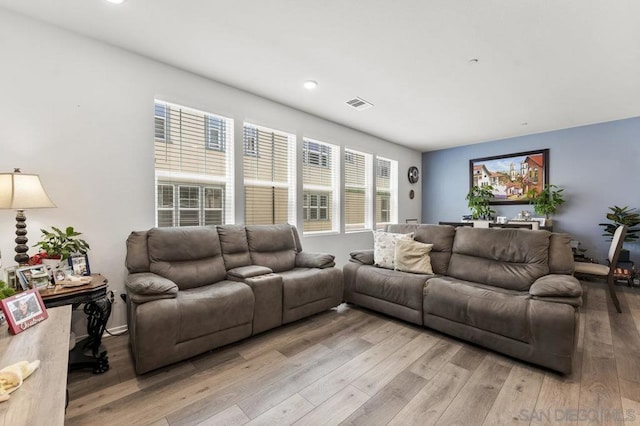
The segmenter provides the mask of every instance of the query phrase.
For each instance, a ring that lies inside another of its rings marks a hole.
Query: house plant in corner
[[[606,241],[611,241],[616,229],[621,225],[627,225],[628,227],[624,242],[633,242],[638,241],[640,229],[640,214],[636,212],[636,209],[629,208],[628,206],[621,207],[617,206],[609,207],[610,213],[606,213],[606,218],[612,222],[608,223],[600,223],[599,226],[605,227],[602,236],[608,237]],[[629,262],[629,251],[626,249],[622,249],[619,260],[621,262]]]
[[[546,221],[545,222],[547,226],[552,226],[550,216],[556,213],[559,206],[561,206],[565,201],[563,197],[563,193],[564,189],[555,185],[547,184],[542,191],[538,192],[535,188],[528,191],[526,195],[530,202],[534,207],[535,213],[545,216]]]
[[[491,220],[495,210],[491,209],[489,204],[491,199],[493,198],[493,187],[489,185],[485,186],[473,186],[469,191],[465,198],[468,202],[468,206],[471,210],[472,214],[472,219],[477,220]]]
[[[52,226],[50,231],[41,228],[42,238],[34,247],[40,247],[40,252],[34,256],[39,258],[42,262],[41,263],[50,265],[54,269],[60,265],[61,261],[67,259],[70,255],[78,253],[85,254],[90,248],[89,244],[82,239],[76,238],[82,234],[78,232],[71,226],[67,227],[64,231],[56,227]],[[37,258],[35,263],[38,263]]]

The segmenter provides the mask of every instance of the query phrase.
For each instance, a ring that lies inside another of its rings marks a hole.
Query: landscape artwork
[[[528,204],[529,200],[526,195],[532,188],[541,191],[548,182],[548,165],[549,149],[523,152],[513,154],[482,158],[469,160],[470,174],[470,187],[477,186],[492,186],[494,199],[489,204]]]

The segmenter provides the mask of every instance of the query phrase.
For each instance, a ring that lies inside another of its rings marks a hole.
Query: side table
[[[100,374],[106,372],[109,368],[107,352],[101,345],[101,339],[111,312],[112,301],[107,286],[108,280],[100,274],[92,274],[92,281],[88,284],[75,287],[65,287],[57,286],[52,289],[45,289],[40,291],[45,306],[49,308],[66,305],[71,305],[75,309],[84,303],[84,311],[87,316],[87,337],[76,344],[69,354],[69,370],[88,368],[92,368],[94,374]]]

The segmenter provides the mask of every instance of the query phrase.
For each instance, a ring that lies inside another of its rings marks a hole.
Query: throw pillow
[[[433,272],[430,259],[429,254],[433,247],[433,244],[427,244],[412,240],[397,240],[395,248],[395,269],[400,271],[424,274],[433,274]]]
[[[413,234],[400,234],[378,231],[373,231],[374,235],[374,261],[376,266],[388,269],[394,269],[395,247],[397,239],[411,239]]]

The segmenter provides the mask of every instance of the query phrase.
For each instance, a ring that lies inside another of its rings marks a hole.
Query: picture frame
[[[71,267],[71,273],[76,276],[90,276],[91,274],[89,260],[87,254],[77,254],[75,255],[71,255],[68,259],[69,266]]]
[[[538,150],[521,152],[510,154],[479,158],[469,160],[469,187],[492,185],[494,197],[490,200],[490,204],[495,205],[529,204],[530,200],[526,196],[528,191],[535,188],[540,192],[549,182],[549,149]]]
[[[15,266],[11,266],[13,267],[9,267],[5,268],[5,280],[10,288],[12,288],[15,290],[22,290],[22,287],[17,278],[16,271],[17,267]]]
[[[52,273],[53,282],[56,284],[60,283],[60,282],[65,280],[68,278],[69,274],[68,270],[62,269],[55,269]]]
[[[48,318],[48,314],[46,308],[38,290],[36,289],[30,289],[7,298],[0,300],[0,304],[8,325],[10,333],[15,335],[43,321]]]
[[[31,282],[31,278],[34,273],[47,273],[45,266],[40,264],[41,265],[34,265],[16,268],[16,275],[21,286],[23,290],[27,290],[32,288]]]

